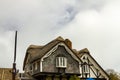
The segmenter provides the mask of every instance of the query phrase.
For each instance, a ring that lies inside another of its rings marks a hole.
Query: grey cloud
[[[64,29],[59,31],[56,35],[60,35],[60,34],[65,36],[66,37],[70,38],[73,42],[73,46],[78,49],[81,49],[87,47],[90,51],[91,53],[94,57],[105,69],[110,68],[118,69],[118,66],[114,66],[118,64],[119,64],[119,45],[120,47],[119,40],[120,34],[119,30],[120,28],[117,26],[120,26],[119,21],[120,21],[120,17],[119,16],[120,10],[119,1],[108,1],[100,3],[98,3],[100,1],[98,0],[97,0],[98,2],[92,2],[93,0],[89,4],[89,1],[85,0],[84,2],[83,0],[84,6],[81,8],[84,10],[78,9],[80,10],[78,14],[76,14],[74,20],[71,21]],[[98,11],[93,7],[95,9],[91,9],[92,6],[98,6],[96,7],[100,8],[100,11]],[[100,6],[98,5],[104,4],[104,6]],[[118,71],[120,71],[119,69]],[[85,6],[87,7],[84,7]]]
[[[56,37],[61,35],[62,36],[66,38],[70,38],[73,43],[73,48],[81,49],[85,47],[89,49],[91,53],[100,64],[106,68],[110,67],[113,68],[117,69],[117,67],[111,65],[115,65],[117,60],[119,60],[118,55],[119,51],[119,44],[119,38],[118,38],[120,34],[119,31],[119,22],[120,18],[116,17],[115,18],[114,12],[112,15],[112,10],[116,13],[120,12],[119,7],[113,7],[116,4],[109,4],[111,0],[50,0],[52,1],[44,0],[20,0],[18,1],[14,0],[8,1],[10,0],[1,0],[0,3],[0,34],[0,39],[4,39],[7,41],[3,43],[9,42],[9,46],[8,47],[4,45],[0,47],[6,48],[1,53],[9,54],[9,62],[5,61],[6,65],[2,65],[4,68],[4,66],[11,67],[9,63],[13,62],[12,61],[13,54],[12,53],[14,41],[14,30],[18,30],[18,38],[17,59],[17,65],[21,72],[22,71],[22,67],[23,61],[27,47],[31,44],[43,45],[50,41]],[[106,60],[108,53],[111,54],[108,59],[116,58],[116,60],[112,61]],[[8,56],[3,59],[1,60],[7,60]],[[6,36],[6,38],[2,37],[1,35]],[[113,6],[109,9],[109,5]],[[113,57],[114,54],[118,56],[115,57]],[[12,32],[11,36],[9,34]],[[8,53],[11,51],[11,54]],[[0,62],[0,63],[4,63],[5,62]],[[117,27],[113,26],[116,25]],[[3,54],[0,54],[1,55],[3,56]],[[5,50],[7,49],[8,51]]]
[[[101,11],[101,10],[104,6],[105,5],[109,2],[111,1],[109,0],[75,0],[77,1],[77,5],[76,5],[79,11],[83,11],[92,9],[98,11],[98,12]]]

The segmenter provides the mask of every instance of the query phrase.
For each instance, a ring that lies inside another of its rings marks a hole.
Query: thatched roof
[[[89,52],[86,48],[82,50],[78,51],[76,49],[72,49],[72,42],[68,39],[64,39],[60,36],[58,37],[47,44],[43,46],[34,45],[30,45],[27,50],[26,53],[25,60],[24,58],[23,71],[24,69],[28,55],[30,54],[31,55],[30,62],[32,62],[42,58],[43,56],[55,46],[59,43],[62,42],[65,44],[67,45],[65,46],[68,46],[71,51],[78,57],[80,58],[81,54],[81,53],[85,52]]]
[[[37,59],[40,59],[42,57],[51,49],[56,45],[59,43],[64,41],[64,40],[60,35],[59,37],[53,40],[47,44],[43,46],[34,45],[30,45],[27,50],[26,53],[23,65],[23,71],[24,69],[28,55],[30,54],[32,57],[30,61],[32,62],[33,61]]]

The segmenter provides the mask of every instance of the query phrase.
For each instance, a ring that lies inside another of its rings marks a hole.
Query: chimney
[[[65,39],[65,42],[68,47],[72,49],[72,43],[69,39]]]

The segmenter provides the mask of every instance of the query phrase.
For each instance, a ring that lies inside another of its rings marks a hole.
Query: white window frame
[[[65,57],[56,57],[56,67],[61,68],[66,68],[67,66],[67,58]]]
[[[89,67],[86,63],[86,65],[83,65],[83,72],[85,73],[89,73]]]

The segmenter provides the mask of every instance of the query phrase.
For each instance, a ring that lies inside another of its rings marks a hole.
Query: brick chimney
[[[65,42],[68,47],[72,49],[72,43],[69,39],[65,39]]]

